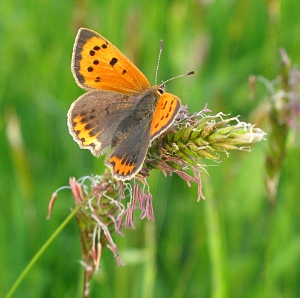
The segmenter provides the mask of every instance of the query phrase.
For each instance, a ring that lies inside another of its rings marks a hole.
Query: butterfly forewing
[[[87,89],[98,89],[118,92],[126,94],[131,94],[144,91],[150,87],[148,80],[138,68],[112,44],[103,37],[97,33],[88,29],[82,28],[78,32],[73,50],[72,65],[72,71],[75,78],[80,87]]]

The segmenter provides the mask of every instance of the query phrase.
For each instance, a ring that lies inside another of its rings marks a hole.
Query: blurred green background
[[[80,177],[104,172],[103,158],[96,159],[86,150],[81,150],[69,134],[66,122],[66,114],[71,103],[84,92],[76,84],[70,70],[72,48],[78,28],[87,27],[100,33],[122,50],[145,74],[153,84],[160,39],[164,40],[164,49],[159,71],[159,81],[193,70],[197,71],[196,75],[170,82],[167,89],[172,93],[178,95],[191,112],[199,111],[207,104],[214,114],[221,112],[239,115],[242,121],[253,122],[268,94],[265,86],[259,85],[255,96],[251,99],[248,79],[250,75],[261,75],[270,80],[276,79],[280,64],[279,47],[285,48],[292,62],[300,65],[300,0],[251,0],[215,0],[91,1],[14,0],[0,2],[0,207],[0,296],[5,295],[15,280],[37,251],[69,213],[74,204],[70,191],[60,191],[50,222],[46,220],[49,199],[57,188],[67,184],[70,176]],[[136,220],[136,230],[124,231],[125,237],[114,235],[124,267],[117,268],[115,259],[107,248],[103,250],[101,269],[92,282],[91,297],[300,297],[300,210],[298,201],[300,192],[299,146],[295,146],[289,138],[275,209],[271,210],[264,186],[264,161],[268,142],[257,143],[252,153],[232,153],[218,164],[202,160],[201,164],[209,164],[208,175],[203,173],[203,192],[207,199],[196,203],[197,189],[195,185],[190,188],[176,175],[166,178],[158,171],[152,171],[149,181],[154,200],[155,223]],[[81,297],[82,285],[81,250],[76,222],[72,221],[45,253],[17,290],[15,297]],[[268,127],[258,122],[258,126],[268,131]]]

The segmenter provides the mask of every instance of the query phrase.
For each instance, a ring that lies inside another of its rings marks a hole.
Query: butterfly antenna
[[[157,85],[158,70],[159,68],[161,55],[163,50],[163,40],[160,40],[160,49],[158,57],[157,68],[156,66],[155,81],[155,85]]]
[[[188,73],[176,76],[169,79],[168,79],[160,84],[160,86],[165,86],[166,83],[175,79],[176,79],[187,76],[191,75],[196,74],[196,71],[192,71],[188,72]]]

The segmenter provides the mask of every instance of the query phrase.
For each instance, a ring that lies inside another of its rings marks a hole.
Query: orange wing
[[[156,106],[153,117],[151,125],[151,133],[150,131],[151,141],[152,141],[157,137],[163,133],[165,131],[173,124],[175,119],[179,112],[181,106],[181,102],[179,98],[176,96],[172,94],[165,92],[161,95],[161,96]]]
[[[99,34],[89,29],[81,28],[78,32],[74,46],[72,57],[72,63],[71,67],[74,78],[79,86],[87,90],[96,89],[111,91],[126,94],[133,94],[144,90],[150,88],[149,82],[142,72],[123,54],[112,44]]]

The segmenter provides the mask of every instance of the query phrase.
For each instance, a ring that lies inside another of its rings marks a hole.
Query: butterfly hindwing
[[[129,179],[135,175],[141,168],[145,159],[150,142],[151,119],[152,120],[156,104],[159,98],[155,88],[152,88],[142,94],[137,99],[137,103],[129,115],[125,117],[120,122],[112,139],[111,142],[113,149],[112,153],[106,158],[106,163],[112,170],[112,171],[117,178],[122,180]]]
[[[119,143],[112,152],[106,159],[106,163],[111,169],[115,176],[116,177],[121,180],[125,180],[130,179],[136,175],[140,170],[144,162],[147,152],[149,146],[150,134],[150,127],[149,123],[144,123],[146,127],[141,124],[137,130],[137,132],[130,135]],[[139,130],[143,130],[143,133],[138,133]]]
[[[113,92],[105,91],[91,91],[84,94],[75,101],[71,106],[68,113],[68,122],[69,130],[74,139],[82,149],[89,149],[96,157],[102,154],[104,150],[110,148],[113,136],[120,122],[126,117],[131,114],[135,104],[135,99],[136,98]]]
[[[141,92],[150,87],[148,80],[140,70],[124,55],[112,44],[99,34],[89,29],[81,28],[78,32],[74,46],[72,58],[72,72],[79,86],[87,90],[94,89],[108,90],[125,94],[132,94],[137,92]]]

